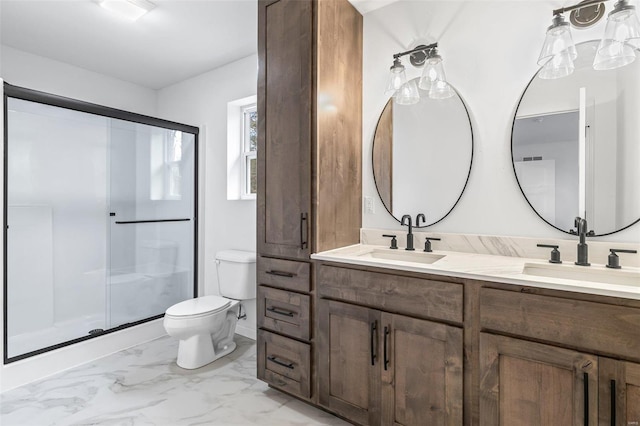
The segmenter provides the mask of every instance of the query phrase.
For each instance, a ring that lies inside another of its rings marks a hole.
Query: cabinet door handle
[[[282,310],[274,307],[269,307],[265,309],[276,314],[290,317],[294,317],[295,313],[294,312]]]
[[[384,336],[383,347],[384,357],[383,362],[384,366],[384,370],[387,371],[389,362],[388,355],[388,343],[387,343],[390,332],[389,328],[386,325],[384,328]]]
[[[307,213],[301,213],[300,222],[300,237],[301,249],[305,249],[308,248],[308,243],[307,238],[308,232],[307,225],[308,227],[307,220]]]
[[[616,426],[616,383],[615,379],[610,381],[611,405],[611,426]]]
[[[375,345],[374,340],[376,336],[377,325],[377,321],[375,321],[371,323],[370,337],[370,347],[371,361],[371,365],[374,366],[375,365],[375,361],[377,357],[375,350]]]
[[[589,377],[588,373],[584,372],[583,374],[584,392],[584,426],[589,426]]]
[[[272,362],[276,364],[284,367],[290,369],[294,369],[294,365],[292,363],[288,363],[283,361],[281,361],[274,356],[268,356],[267,359]]]
[[[296,274],[288,272],[281,271],[275,270],[269,270],[265,272],[266,274],[278,276],[283,277],[292,278],[296,276]]]

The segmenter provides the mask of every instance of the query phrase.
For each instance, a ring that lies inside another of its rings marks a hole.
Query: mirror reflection
[[[564,78],[549,80],[534,77],[522,97],[514,120],[512,138],[512,158],[517,180],[528,202],[540,217],[558,229],[569,233],[573,228],[575,216],[586,218],[589,228],[597,235],[604,235],[619,231],[637,222],[640,217],[640,194],[637,186],[640,179],[640,88],[640,61],[616,70],[596,71],[591,67],[598,42],[590,41],[576,46],[578,50],[574,73]]]
[[[458,202],[467,183],[472,161],[473,139],[470,119],[465,105],[458,95],[445,99],[433,99],[420,89],[420,102],[410,105],[400,105],[389,99],[378,121],[373,144],[373,172],[378,192],[385,207],[397,221],[406,213],[414,217],[421,212],[426,216],[425,226],[433,225],[448,215]]]

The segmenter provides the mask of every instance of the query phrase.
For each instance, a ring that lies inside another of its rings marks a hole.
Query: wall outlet
[[[375,214],[375,206],[373,197],[369,196],[365,196],[364,199],[364,203],[365,213],[368,213]]]

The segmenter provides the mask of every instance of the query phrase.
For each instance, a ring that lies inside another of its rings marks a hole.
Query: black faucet
[[[577,231],[577,235],[579,236],[579,242],[577,246],[577,259],[575,264],[581,266],[590,266],[590,263],[588,261],[588,246],[585,242],[588,231],[587,230],[587,220],[576,216],[575,220],[574,225]]]
[[[410,215],[403,215],[401,221],[401,225],[407,225],[408,227],[407,241],[407,245],[405,250],[411,251],[415,250],[413,241],[413,237],[414,237],[412,232],[413,228],[412,219]]]
[[[422,219],[422,222],[425,223],[426,223],[426,219],[424,214],[421,213],[417,215],[416,218],[415,226],[418,227],[420,226],[420,219]]]

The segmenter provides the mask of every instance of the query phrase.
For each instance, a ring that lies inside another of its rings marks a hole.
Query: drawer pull
[[[616,393],[616,380],[611,380],[610,382],[611,404],[611,424],[612,426],[616,426]]]
[[[272,362],[276,364],[292,370],[294,369],[294,364],[285,362],[280,360],[274,356],[268,356],[267,359]]]
[[[370,333],[371,331],[370,340],[370,347],[371,365],[374,366],[377,355],[376,354],[374,344],[374,340],[376,336],[377,325],[377,321],[375,321],[371,323],[371,328]]]
[[[383,366],[385,371],[389,370],[388,369],[389,362],[388,353],[388,345],[387,340],[390,333],[389,327],[385,326],[384,329],[384,334],[383,357]]]
[[[265,309],[276,314],[290,317],[294,317],[295,313],[290,311],[286,311],[273,307],[269,307]]]
[[[265,272],[268,274],[283,277],[292,278],[296,276],[296,274],[288,272],[281,271],[275,270],[270,270]]]
[[[588,373],[584,372],[583,374],[584,390],[584,424],[585,426],[589,426],[589,377]]]

